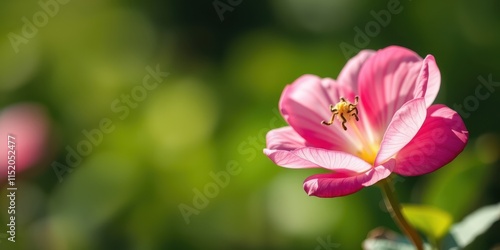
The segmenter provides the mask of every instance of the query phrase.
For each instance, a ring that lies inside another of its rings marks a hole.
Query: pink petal
[[[307,141],[310,146],[335,150],[348,151],[355,152],[354,143],[351,139],[340,126],[326,126],[320,123],[324,120],[328,120],[331,116],[331,112],[329,106],[338,102],[341,96],[345,97],[351,100],[354,100],[354,94],[349,86],[340,84],[329,78],[321,79],[319,77],[311,75],[304,75],[291,84],[286,87],[281,97],[279,105],[282,115],[291,127],[302,137]]]
[[[295,149],[305,147],[305,140],[296,133],[290,126],[271,130],[266,134],[267,147],[264,152],[274,163],[280,166],[290,168],[306,168],[319,167],[314,164],[301,158],[290,152]]]
[[[359,74],[360,111],[364,111],[359,116],[363,115],[376,133],[383,133],[387,127],[396,111],[408,101],[415,98],[414,93],[418,91],[414,90],[417,86],[416,82],[422,68],[422,58],[412,51],[398,46],[390,46],[377,52],[365,62]],[[420,87],[425,87],[421,83]]]
[[[349,174],[356,174],[364,172],[372,168],[370,164],[357,157],[347,153],[339,151],[334,151],[317,148],[306,147],[293,151],[294,154],[299,157],[323,168],[331,170],[338,172]]]
[[[396,156],[397,164],[394,171],[399,174],[407,176],[413,176],[425,174],[432,172],[451,162],[464,148],[468,140],[469,134],[460,116],[453,110],[443,105],[433,105],[428,110],[427,117],[422,127],[413,140],[404,147]]]
[[[420,97],[425,96],[426,104],[428,108],[434,101],[437,95],[440,88],[441,78],[440,70],[437,65],[433,56],[431,55],[427,55],[423,62],[419,75],[417,79],[417,86],[415,89],[414,97]]]
[[[425,119],[426,113],[425,98],[419,98],[410,101],[404,105],[396,112],[383,137],[379,151],[375,160],[375,165],[378,165],[394,155],[413,139],[421,127]]]
[[[4,109],[0,114],[0,134],[3,141],[0,146],[1,155],[0,168],[0,180],[7,180],[7,158],[9,150],[7,140],[9,134],[16,138],[10,140],[15,143],[15,148],[11,148],[16,151],[15,161],[16,171],[20,172],[38,164],[47,156],[48,150],[51,123],[45,107],[38,104],[28,103],[22,103],[10,106]]]
[[[304,139],[289,126],[285,127],[274,129],[268,132],[266,136],[266,148],[270,149],[287,150],[293,150],[299,148],[305,147],[306,143]]]
[[[382,165],[365,172],[350,176],[343,173],[334,173],[318,174],[308,177],[304,182],[304,189],[308,195],[326,198],[336,197],[348,195],[357,192],[363,188],[374,184],[380,180],[385,178],[390,175],[394,165],[394,160],[391,160]]]
[[[363,183],[363,186],[370,186],[376,183],[380,180],[384,179],[390,175],[393,171],[394,167],[395,169],[396,161],[393,159],[391,159],[372,169],[370,175],[373,175],[370,179]]]
[[[294,155],[292,151],[282,150],[281,150],[264,149],[263,152],[277,165],[287,168],[317,168],[320,167],[308,161]]]
[[[349,85],[353,90],[358,90],[358,78],[359,72],[364,62],[376,52],[372,50],[362,50],[355,56],[348,61],[338,76],[337,81],[343,84]]]

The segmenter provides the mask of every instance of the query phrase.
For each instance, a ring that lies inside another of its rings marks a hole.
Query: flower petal
[[[362,114],[376,133],[382,134],[389,124],[394,114],[408,101],[415,98],[414,94],[415,92],[417,78],[422,70],[422,58],[412,51],[398,46],[390,46],[377,52],[365,62],[359,74],[360,113],[363,110]],[[423,85],[418,86],[423,87]]]
[[[357,157],[347,153],[339,151],[333,151],[324,149],[316,148],[306,147],[304,148],[298,149],[293,152],[296,156],[315,164],[323,168],[346,174],[356,174],[364,172],[372,168],[370,164]]]
[[[316,165],[293,154],[291,151],[283,150],[264,149],[263,152],[277,165],[287,168],[317,168],[320,167]]]
[[[310,146],[335,150],[348,151],[355,151],[353,142],[339,126],[325,126],[320,122],[328,119],[332,116],[329,106],[338,102],[341,96],[354,100],[354,94],[349,86],[340,84],[329,78],[321,79],[319,77],[311,75],[304,75],[291,84],[286,87],[281,97],[279,105],[282,115],[290,126],[302,137],[307,141]]]
[[[268,132],[266,136],[266,146],[268,149],[289,150],[293,150],[299,148],[306,147],[306,142],[299,134],[294,131],[292,127],[287,126],[280,128],[274,129]]]
[[[391,160],[380,166],[370,169],[369,171],[352,176],[347,175],[343,173],[335,173],[317,174],[309,177],[303,182],[304,189],[308,195],[326,198],[336,197],[348,195],[357,192],[363,188],[374,184],[380,180],[385,178],[390,175],[394,165],[394,160]]]
[[[438,93],[440,87],[441,79],[441,75],[438,67],[435,61],[435,58],[431,55],[427,55],[423,62],[419,75],[417,79],[417,86],[415,89],[414,95],[416,98],[420,97],[425,96],[426,104],[428,108],[434,101]]]
[[[468,140],[469,134],[460,116],[453,110],[443,105],[433,105],[428,110],[427,117],[422,127],[412,141],[405,146],[396,156],[397,164],[394,172],[407,176],[413,176],[425,174],[432,172],[451,162],[464,148]]]
[[[7,146],[14,145],[6,141],[15,143],[16,149],[18,154],[15,157],[15,168],[18,173],[35,166],[44,166],[43,162],[46,158],[48,153],[51,152],[50,148],[51,142],[50,134],[52,127],[52,123],[49,117],[46,107],[35,103],[18,103],[7,107],[0,112],[0,135],[5,141],[0,145],[1,155],[0,169],[3,169],[0,173],[0,185],[3,181],[7,181],[8,168],[8,159],[12,159],[11,152]],[[12,135],[15,138],[7,138]]]
[[[264,149],[264,153],[276,164],[283,167],[292,168],[310,168],[319,167],[314,164],[301,158],[290,152],[291,151],[296,149],[301,148],[306,146],[305,140],[293,130],[294,129],[288,126],[282,128],[274,129],[268,132],[266,136],[267,146],[268,147]]]
[[[426,112],[425,99],[422,97],[409,101],[396,112],[383,137],[379,151],[375,160],[375,165],[378,165],[385,161],[397,153],[414,138],[417,133],[422,126],[426,117]]]
[[[394,168],[396,164],[396,160],[395,159],[391,159],[372,169],[369,174],[371,177],[370,179],[363,183],[363,186],[370,186],[376,183],[380,180],[384,179],[390,175],[393,171]]]
[[[365,61],[373,55],[376,52],[372,50],[362,50],[355,56],[348,61],[338,76],[337,81],[343,84],[349,85],[354,90],[358,90],[358,76],[361,68]]]

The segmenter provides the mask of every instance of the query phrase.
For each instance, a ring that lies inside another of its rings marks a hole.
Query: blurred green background
[[[379,226],[397,229],[383,208],[380,190],[370,187],[348,197],[329,199],[309,198],[302,189],[302,181],[315,171],[286,169],[276,166],[262,154],[267,130],[286,125],[277,114],[278,101],[284,86],[305,73],[336,78],[347,59],[339,44],[346,43],[358,48],[378,49],[394,44],[410,48],[421,55],[434,54],[442,73],[442,87],[436,102],[453,107],[458,104],[472,106],[464,120],[470,132],[470,140],[465,152],[449,165],[427,176],[395,179],[401,201],[434,205],[450,212],[456,221],[477,208],[500,201],[499,87],[493,87],[487,98],[473,100],[481,77],[500,83],[500,1],[380,1],[373,3],[346,0],[198,1],[132,1],[64,0],[18,1],[7,0],[0,3],[0,107],[4,111],[0,119],[11,120],[8,110],[25,105],[39,115],[34,118],[25,110],[27,118],[18,121],[28,125],[24,132],[21,125],[1,128],[19,129],[19,159],[26,162],[26,171],[17,170],[16,179],[16,243],[7,241],[7,226],[0,226],[0,249],[326,249],[324,242],[334,243],[337,249],[358,249],[370,230]],[[373,13],[388,9],[388,4],[399,8],[386,25],[379,24],[362,47],[356,44],[357,28],[364,31],[368,23],[378,22]],[[500,224],[496,223],[490,231],[477,239],[470,249],[487,249],[499,243]],[[7,185],[3,177],[1,184],[0,225],[9,223]],[[70,167],[67,161],[69,151],[78,149],[85,154]],[[154,84],[154,77],[148,78],[151,70],[161,71],[160,83],[146,89],[142,81]],[[93,145],[85,133],[94,135]],[[21,144],[32,146],[23,152]]]

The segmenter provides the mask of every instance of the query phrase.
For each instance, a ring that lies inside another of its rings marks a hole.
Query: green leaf
[[[497,204],[486,206],[479,209],[474,212],[466,217],[460,222],[453,225],[449,233],[443,242],[443,249],[452,249],[463,248],[472,243],[475,238],[483,233],[495,222],[500,219],[500,203]]]
[[[448,213],[440,209],[431,206],[421,205],[402,205],[402,211],[405,216],[408,220],[410,224],[427,235],[427,236],[436,241],[441,239],[447,232],[451,225],[453,221],[452,216]]]
[[[432,173],[422,184],[422,202],[429,205],[435,206],[448,212],[455,218],[462,218],[472,209],[471,205],[475,203],[483,190],[485,186],[481,184],[491,175],[492,165],[485,164],[480,161],[478,155],[468,148],[451,163],[437,171]]]

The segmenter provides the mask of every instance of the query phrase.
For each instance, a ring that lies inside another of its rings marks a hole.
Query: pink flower
[[[18,174],[25,171],[31,167],[42,164],[49,151],[51,123],[45,107],[38,104],[30,103],[18,103],[10,106],[0,111],[0,137],[1,141],[0,148],[0,183],[7,180],[8,170],[14,170]],[[16,169],[7,167],[11,165],[14,165]],[[13,164],[9,164],[8,159],[11,159]],[[8,144],[8,140],[12,141],[14,144]],[[10,140],[7,136],[12,136]],[[16,151],[10,153],[7,151]]]
[[[468,132],[460,116],[453,110],[444,105],[439,104],[431,105],[436,97],[440,86],[440,72],[433,56],[429,55],[423,59],[411,50],[396,46],[391,46],[375,52],[367,50],[362,51],[348,62],[336,80],[309,75],[304,75],[284,89],[279,104],[280,110],[284,118],[290,126],[271,130],[267,135],[267,147],[263,151],[275,164],[288,168],[324,168],[330,172],[312,175],[305,180],[304,188],[308,195],[323,197],[334,197],[352,194],[389,176],[392,172],[406,176],[413,176],[425,174],[435,171],[453,160],[464,148],[468,140]]]

